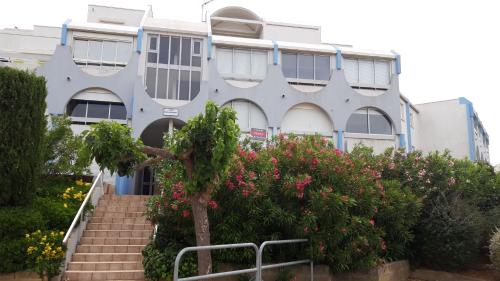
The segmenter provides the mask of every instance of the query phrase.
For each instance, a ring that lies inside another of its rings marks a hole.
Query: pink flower
[[[248,197],[250,193],[249,190],[245,189],[242,190],[242,194],[244,197]]]
[[[175,191],[173,193],[173,199],[177,200],[181,198],[181,197],[180,193],[179,193]]]
[[[319,247],[319,249],[320,253],[324,254],[325,250],[325,246],[323,242],[320,242]]]
[[[218,206],[217,202],[213,200],[209,200],[208,203],[208,204],[212,209],[216,209]]]
[[[235,185],[228,179],[226,182],[226,186],[231,190],[234,190],[235,189]]]
[[[176,204],[172,204],[170,205],[171,209],[176,210],[174,211],[178,210],[178,206]]]
[[[372,218],[369,223],[373,226],[375,225],[375,222]]]
[[[319,160],[315,157],[313,157],[311,161],[311,164],[313,168],[317,168],[315,167],[319,164]]]
[[[341,200],[345,203],[347,203],[349,200],[349,196],[345,195],[343,195],[342,197],[341,195]]]
[[[271,160],[274,165],[277,165],[278,161],[275,157],[271,157]]]
[[[306,228],[305,226],[303,230],[305,234],[309,233],[309,229],[306,225]]]
[[[456,181],[454,177],[451,177],[448,181],[448,185],[451,186],[455,185]]]
[[[243,176],[240,174],[241,175],[237,175],[236,178],[237,181],[240,182],[243,180]]]
[[[190,216],[190,211],[188,210],[183,210],[182,215],[182,216],[186,218]]]
[[[382,250],[385,251],[387,247],[386,248],[386,244],[384,240],[381,240],[380,245]]]

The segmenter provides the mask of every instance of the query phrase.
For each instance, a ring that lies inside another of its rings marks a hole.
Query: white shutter
[[[229,49],[217,48],[216,55],[217,66],[219,73],[223,76],[227,76],[232,74],[232,67],[233,63],[232,58],[232,49]]]
[[[264,114],[260,108],[256,105],[252,103],[248,102],[249,108],[249,110],[250,128],[265,129],[267,128],[267,120]]]
[[[235,49],[234,52],[234,61],[233,68],[234,74],[241,76],[250,76],[251,72],[251,64],[250,51],[248,50],[241,50]]]
[[[237,115],[237,123],[239,126],[241,131],[244,132],[248,132],[250,128],[249,123],[249,103],[245,101],[233,101],[232,104],[232,108],[236,111]]]
[[[253,78],[257,78],[261,79],[265,78],[267,71],[267,61],[268,57],[267,52],[263,51],[252,51],[251,63],[252,73],[251,73]]]
[[[389,61],[375,61],[375,84],[380,85],[389,85],[390,83],[390,72]]]
[[[344,71],[347,82],[352,83],[358,83],[358,65],[357,60],[353,59],[344,59],[343,61]]]
[[[374,70],[373,61],[371,60],[364,60],[360,59],[359,62],[359,83],[362,84],[373,84],[375,83],[374,78]]]

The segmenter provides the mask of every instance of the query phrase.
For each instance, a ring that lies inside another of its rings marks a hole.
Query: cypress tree
[[[31,72],[18,70],[6,67],[0,67],[0,206],[7,206],[24,205],[30,203],[35,191],[35,185],[39,179],[43,164],[44,135],[46,128],[46,120],[45,116],[46,104],[45,100],[47,93],[45,79],[37,76]]]

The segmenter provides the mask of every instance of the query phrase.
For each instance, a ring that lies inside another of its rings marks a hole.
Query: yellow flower
[[[68,208],[68,205],[65,203],[63,204],[64,208]]]
[[[77,184],[75,185],[82,186],[84,183],[82,179],[81,179],[79,181],[78,179],[75,183]]]
[[[62,231],[59,233],[62,237],[64,234],[64,232]]]
[[[26,238],[30,238],[30,235],[28,234],[25,235]]]
[[[47,240],[47,236],[43,236],[41,240],[43,242]]]

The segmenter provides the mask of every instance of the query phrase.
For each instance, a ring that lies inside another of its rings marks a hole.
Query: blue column
[[[397,75],[401,74],[401,56],[396,52],[392,50],[391,52],[395,55],[395,69]]]
[[[63,47],[64,46],[67,44],[67,39],[68,25],[71,21],[72,20],[68,19],[63,23],[61,30],[61,39],[60,43]]]
[[[116,194],[121,195],[127,195],[128,193],[128,185],[129,177],[127,176],[123,176],[121,177],[117,175],[116,177],[115,184],[116,188],[115,190]]]
[[[142,27],[138,29],[137,38],[137,46],[136,51],[137,53],[141,53],[142,47],[142,43],[144,30]]]
[[[405,148],[406,146],[405,134],[400,134],[399,137],[399,148]]]
[[[278,49],[278,45],[273,39],[273,63],[274,65],[278,65],[278,56],[279,54]]]
[[[336,69],[338,70],[342,69],[342,62],[343,56],[342,58],[341,50],[339,49],[337,49],[336,56]]]
[[[340,128],[337,132],[337,149],[341,150],[339,151],[344,151],[343,136],[343,130],[341,129]]]
[[[405,103],[406,117],[407,136],[407,151],[410,152],[413,150],[412,147],[412,135],[411,128],[410,111],[410,107],[408,102]]]
[[[211,33],[208,34],[207,45],[207,58],[209,61],[212,57],[212,37]]]
[[[459,103],[465,105],[466,107],[466,114],[467,114],[466,118],[468,135],[469,155],[469,159],[473,161],[476,161],[475,147],[474,129],[474,112],[472,103],[464,97],[460,97],[459,99]]]

